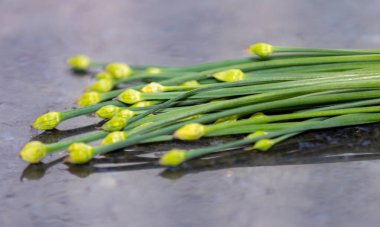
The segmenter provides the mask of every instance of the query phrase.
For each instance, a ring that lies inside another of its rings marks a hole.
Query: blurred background
[[[248,45],[258,42],[266,42],[277,45],[312,47],[355,48],[380,48],[379,1],[373,0],[354,1],[350,0],[333,1],[321,0],[265,0],[195,0],[189,1],[119,0],[97,1],[74,0],[58,1],[36,0],[0,0],[0,144],[1,148],[0,171],[0,226],[166,226],[259,226],[377,226],[379,222],[380,161],[367,159],[360,161],[293,165],[298,161],[285,165],[276,165],[276,156],[261,156],[263,166],[230,164],[240,158],[228,157],[221,160],[220,166],[193,172],[187,175],[162,173],[163,169],[148,165],[127,168],[99,169],[89,166],[77,170],[64,165],[29,167],[19,159],[18,152],[26,141],[39,134],[28,126],[38,116],[50,110],[63,110],[72,108],[74,102],[92,81],[89,77],[74,75],[68,70],[64,60],[71,56],[82,53],[98,61],[125,61],[132,64],[188,65],[208,61],[246,56],[245,49]],[[347,132],[351,136],[364,133],[376,141],[379,130],[355,129]],[[340,142],[340,151],[350,152],[357,148]],[[76,128],[77,122],[71,121],[62,125],[61,130]],[[361,145],[361,151],[378,151],[378,146]],[[93,118],[82,118],[79,125],[95,123]],[[334,151],[334,146],[323,149]],[[216,163],[205,163],[204,167]],[[246,160],[250,155],[241,157]]]

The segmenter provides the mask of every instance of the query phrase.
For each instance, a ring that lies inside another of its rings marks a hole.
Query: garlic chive
[[[84,55],[79,55],[72,57],[67,60],[68,65],[73,69],[76,70],[87,70],[89,67],[91,63],[91,59],[88,56]]]

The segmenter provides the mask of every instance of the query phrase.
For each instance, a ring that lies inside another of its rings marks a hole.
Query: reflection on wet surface
[[[196,173],[213,170],[243,167],[310,164],[342,162],[380,159],[380,154],[378,148],[380,145],[380,124],[367,125],[306,133],[276,145],[272,150],[265,152],[260,152],[250,151],[244,148],[239,148],[212,155],[185,163],[179,167],[166,169],[161,172],[160,176],[168,179],[176,180],[188,174]],[[139,145],[123,150],[116,151],[102,157],[95,159],[88,164],[84,165],[73,165],[67,164],[67,172],[82,178],[96,173],[132,171],[161,168],[157,163],[159,155],[173,147],[179,147],[188,149],[216,144],[241,138],[237,136],[230,136],[228,137],[203,139],[196,142],[188,143],[180,141],[155,144]],[[62,131],[59,130],[47,131],[34,137],[33,140],[39,140],[43,142],[56,142],[62,139],[93,131],[100,124],[95,124],[79,128]],[[52,168],[63,161],[64,157],[42,164],[32,164],[24,169],[21,179],[36,180],[40,179],[45,176],[47,169]]]

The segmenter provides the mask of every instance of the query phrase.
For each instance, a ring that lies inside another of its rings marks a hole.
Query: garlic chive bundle
[[[66,161],[75,164],[84,164],[99,155],[138,144],[157,143],[164,141],[181,140],[191,143],[206,137],[216,137],[230,135],[244,135],[245,138],[211,147],[186,150],[180,147],[171,149],[159,159],[159,164],[166,166],[177,166],[189,160],[240,146],[248,146],[249,150],[267,152],[278,143],[306,131],[380,122],[380,50],[330,49],[284,47],[263,43],[259,43],[249,46],[248,51],[253,57],[232,59],[182,67],[177,67],[150,65],[132,65],[122,62],[101,63],[95,62],[85,55],[80,55],[70,58],[67,62],[72,69],[82,71],[95,72],[94,81],[77,101],[79,108],[65,111],[52,111],[38,117],[32,126],[39,130],[49,130],[59,127],[60,123],[76,117],[93,113],[106,121],[98,130],[54,143],[47,144],[37,141],[32,141],[26,144],[20,153],[22,160],[31,163],[38,163],[46,156],[62,150],[68,150]],[[94,145],[89,142],[102,141]],[[132,81],[139,82],[130,86]],[[128,88],[116,89],[123,86]]]

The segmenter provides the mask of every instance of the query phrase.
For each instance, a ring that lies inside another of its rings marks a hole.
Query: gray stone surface
[[[356,1],[316,1],[286,0],[282,1],[204,0],[188,1],[150,0],[128,1],[117,0],[101,1],[68,0],[63,1],[0,0],[0,144],[1,148],[0,171],[0,226],[185,226],[293,226],[379,226],[380,195],[379,134],[378,126],[352,128],[307,134],[287,142],[270,154],[254,154],[245,152],[227,153],[217,159],[196,161],[177,171],[165,171],[151,163],[157,153],[142,159],[125,152],[118,153],[85,167],[69,167],[63,164],[29,167],[18,158],[18,152],[23,144],[39,133],[28,126],[39,115],[50,110],[62,110],[71,108],[74,101],[92,81],[88,76],[72,75],[66,67],[63,59],[78,53],[85,53],[99,60],[124,60],[136,64],[159,64],[182,65],[206,61],[244,56],[243,49],[253,42],[264,41],[280,45],[323,47],[378,48],[380,44],[379,10],[380,2],[372,0]],[[62,124],[59,129],[63,131],[49,134],[38,138],[51,141],[76,131],[64,131],[83,125],[95,123],[94,118],[82,118]],[[136,147],[135,151],[160,152],[173,144],[163,144],[159,146]],[[219,142],[210,140],[201,142],[209,146]],[[143,164],[130,165],[128,161],[139,161]]]

